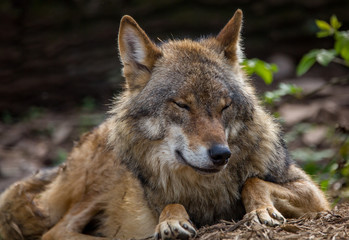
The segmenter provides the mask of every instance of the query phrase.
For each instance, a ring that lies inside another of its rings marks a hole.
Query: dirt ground
[[[197,239],[205,240],[226,239],[271,239],[299,240],[304,239],[329,239],[334,240],[345,239],[349,239],[349,203],[347,202],[334,207],[332,211],[311,215],[305,216],[299,219],[290,219],[283,225],[276,227],[270,227],[258,224],[252,224],[246,220],[242,220],[236,223],[234,222],[229,222],[225,221],[215,225],[201,228],[199,231]]]

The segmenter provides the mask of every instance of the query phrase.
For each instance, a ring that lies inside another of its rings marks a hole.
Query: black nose
[[[229,158],[231,155],[231,153],[228,147],[225,147],[227,146],[216,144],[218,145],[213,145],[208,151],[213,163],[218,166],[219,166],[223,165],[227,163]]]

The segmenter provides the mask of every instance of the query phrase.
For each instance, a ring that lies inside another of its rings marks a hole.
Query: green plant
[[[273,81],[273,74],[277,72],[278,68],[276,64],[272,64],[268,63],[256,58],[251,59],[245,59],[242,63],[243,68],[249,76],[250,75],[255,74],[262,78],[266,85],[270,85]],[[297,85],[292,84],[280,83],[278,89],[272,91],[268,91],[263,94],[262,99],[266,104],[274,105],[274,103],[280,101],[282,97],[287,95],[291,95],[299,97],[302,90],[301,88],[296,86]]]
[[[270,64],[256,58],[252,58],[254,59],[245,59],[242,63],[243,68],[246,72],[249,75],[256,74],[262,78],[267,85],[271,84],[273,80],[273,74],[278,71],[278,68],[276,64]]]
[[[314,49],[304,55],[297,67],[297,75],[300,76],[304,74],[317,62],[323,66],[327,66],[331,62],[333,62],[349,67],[349,31],[338,31],[342,24],[340,23],[334,14],[330,19],[330,24],[322,20],[314,20],[319,30],[317,33],[317,37],[320,38],[331,36],[334,38],[334,49]]]
[[[281,99],[281,97],[283,97],[287,95],[291,95],[296,97],[300,97],[303,89],[293,84],[280,83],[279,86],[279,88],[273,91],[268,91],[264,93],[263,97],[263,101],[268,104],[272,105],[276,102],[280,101]]]
[[[347,129],[345,129],[341,132],[332,131],[333,133],[327,136],[328,148],[320,151],[316,149],[297,149],[291,153],[295,158],[302,161],[304,167],[307,172],[314,175],[314,179],[319,183],[323,190],[327,190],[336,183],[339,183],[344,186],[349,186],[349,134]],[[307,72],[316,62],[323,66],[328,66],[329,63],[333,62],[349,68],[349,31],[338,31],[342,25],[334,14],[330,19],[329,23],[322,20],[314,20],[319,30],[316,37],[320,38],[332,36],[334,40],[334,44],[332,49],[313,49],[304,55],[297,67],[297,75],[300,76]],[[348,76],[337,78],[333,78],[327,83],[314,91],[315,93],[327,86],[339,83],[343,80],[348,81]],[[322,161],[327,158],[327,161]]]
[[[333,127],[328,126],[327,129],[326,136],[320,146],[306,147],[300,147],[290,151],[292,158],[296,160],[308,174],[310,174],[315,181],[318,182],[322,189],[325,191],[329,190],[335,183],[347,184],[349,187],[349,136],[347,131],[340,132]],[[299,142],[303,135],[312,130],[318,128],[318,125],[313,123],[301,123],[296,125],[285,134],[285,139],[288,144]]]
[[[340,133],[334,131],[335,127],[329,127],[329,132],[326,138],[325,148],[314,147],[302,147],[289,151],[293,158],[299,162],[304,169],[321,187],[325,192],[337,183],[347,187],[347,191],[341,189],[341,195],[336,199],[349,198],[349,136],[348,129]],[[330,23],[320,20],[315,21],[320,30],[317,34],[318,37],[322,37],[333,36],[335,41],[333,49],[315,49],[305,54],[297,67],[297,75],[301,75],[305,73],[317,62],[326,67],[331,61],[349,67],[349,31],[339,31],[341,24],[335,16],[331,16]],[[242,62],[242,65],[248,75],[256,74],[261,77],[267,85],[271,84],[273,80],[273,75],[277,70],[276,64],[270,64],[258,59],[248,59]],[[292,84],[280,83],[278,89],[265,92],[262,98],[265,104],[273,105],[285,96],[290,95],[301,98],[305,98],[312,94],[302,95],[302,89]],[[299,141],[303,134],[317,126],[309,123],[298,123],[284,136],[288,143]],[[326,84],[313,92],[315,93],[331,84],[335,84],[340,82],[341,78],[334,78]]]
[[[349,132],[347,128],[341,131],[337,127],[337,131],[334,132],[331,140],[334,145],[336,149],[335,153],[332,157],[331,161],[326,165],[323,172],[328,173],[331,178],[328,178],[329,184],[340,183],[344,186],[349,190]],[[349,191],[347,191],[347,195],[341,197],[349,198]]]

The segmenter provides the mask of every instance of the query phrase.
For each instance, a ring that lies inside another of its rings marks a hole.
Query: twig
[[[224,223],[228,225],[232,225],[236,223],[232,221],[227,221],[223,219],[219,221],[222,223]]]
[[[337,77],[332,78],[330,81],[329,81],[318,88],[300,97],[302,98],[302,99],[311,97],[312,96],[316,94],[324,89],[329,86],[334,85],[348,83],[349,81],[349,75],[345,75],[347,76]]]
[[[347,67],[349,66],[346,61],[340,58],[336,58],[336,57],[332,59],[332,63],[333,62],[343,65]]]
[[[252,218],[252,217],[248,218],[245,218],[237,222],[236,224],[226,230],[230,232],[233,231],[243,224],[253,219]]]
[[[345,217],[343,218],[334,220],[334,221],[331,222],[333,223],[337,224],[335,223],[341,223],[345,222],[349,220],[349,217]]]

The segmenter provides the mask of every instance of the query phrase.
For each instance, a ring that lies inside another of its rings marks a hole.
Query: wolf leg
[[[190,222],[189,217],[183,205],[177,204],[168,204],[163,210],[159,218],[159,223],[156,228],[155,235],[155,239],[188,239],[196,236],[196,231]]]
[[[242,192],[242,199],[247,213],[245,217],[250,218],[254,221],[273,226],[281,224],[285,222],[285,217],[290,218],[299,217],[307,213],[325,211],[330,209],[329,204],[321,190],[315,185],[303,171],[294,166],[290,166],[291,176],[298,176],[297,180],[282,184],[278,184],[262,180],[258,178],[250,178],[245,183]]]
[[[46,186],[54,180],[59,173],[60,168],[53,168],[55,169],[41,171],[34,175],[22,181],[15,183],[0,195],[0,234],[3,239],[11,239],[15,240],[24,239],[40,239],[42,234],[50,227],[50,222],[47,214],[43,208],[36,203],[36,198],[40,193],[44,191]]]
[[[80,233],[86,225],[99,210],[97,201],[86,201],[84,202],[80,202],[75,204],[60,221],[47,232],[43,235],[42,240],[67,240],[65,239],[74,240],[102,240],[107,238],[96,237],[85,235]]]

